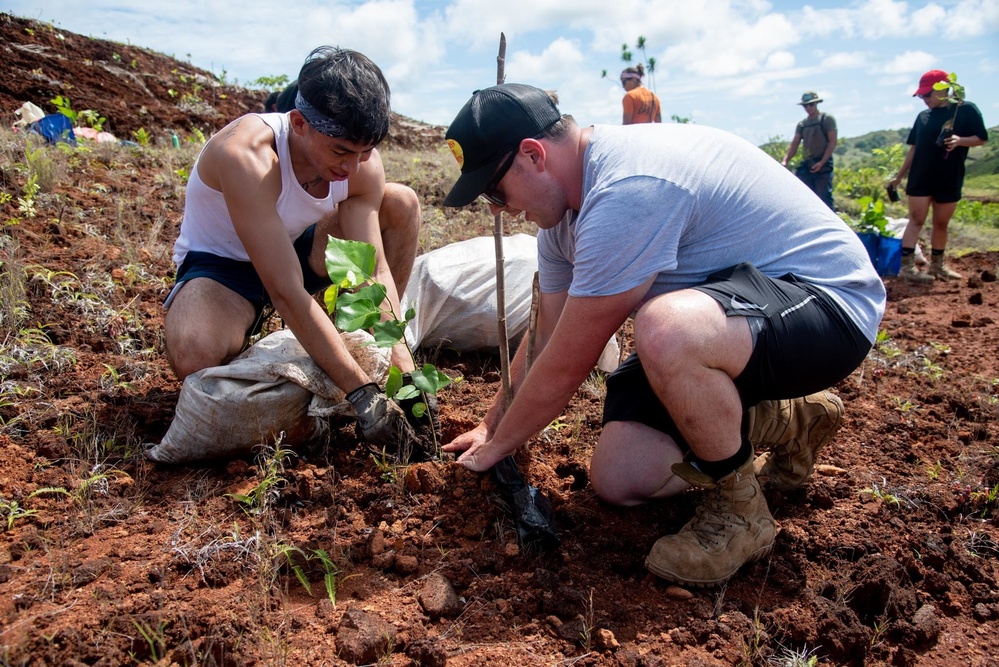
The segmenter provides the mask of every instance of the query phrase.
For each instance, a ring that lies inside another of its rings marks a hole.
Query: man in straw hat
[[[801,161],[796,170],[796,175],[832,209],[833,205],[832,183],[834,162],[833,154],[837,144],[837,131],[835,118],[829,114],[819,111],[817,105],[824,101],[814,90],[803,93],[800,104],[806,112],[806,117],[797,124],[794,136],[781,163],[785,167],[796,154],[801,143],[804,149]]]

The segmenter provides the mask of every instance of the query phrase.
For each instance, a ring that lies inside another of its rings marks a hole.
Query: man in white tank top
[[[397,450],[412,433],[402,410],[377,387],[349,354],[328,314],[312,295],[329,284],[324,257],[327,235],[371,243],[376,250],[375,280],[385,286],[394,312],[400,313],[399,296],[407,284],[417,249],[421,217],[417,195],[408,187],[387,183],[376,145],[389,133],[389,87],[378,67],[361,53],[332,47],[319,47],[310,54],[301,70],[296,108],[284,114],[248,114],[228,124],[205,145],[189,178],[184,218],[174,251],[178,280],[166,301],[165,333],[167,358],[180,380],[200,369],[225,364],[243,350],[250,335],[260,327],[263,307],[271,304],[315,362],[332,378],[357,408],[359,425],[366,440]],[[405,373],[414,369],[412,359],[402,344],[393,350],[393,363]]]

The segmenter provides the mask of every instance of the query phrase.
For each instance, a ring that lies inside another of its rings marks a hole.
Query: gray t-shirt
[[[797,178],[761,150],[737,136],[705,126],[682,124],[621,126],[595,126],[585,154],[583,197],[579,213],[570,212],[556,227],[538,232],[539,287],[546,293],[566,291],[573,297],[604,296],[625,292],[656,276],[646,298],[704,283],[709,274],[748,261],[769,277],[781,277],[789,273],[828,292],[873,343],[885,308],[885,289],[857,235]]]

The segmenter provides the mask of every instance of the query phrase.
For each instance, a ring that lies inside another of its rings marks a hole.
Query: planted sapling
[[[451,383],[449,378],[429,363],[419,367],[405,337],[405,326],[415,315],[415,309],[410,308],[403,319],[399,319],[390,302],[385,309],[387,292],[385,286],[373,280],[376,260],[375,248],[369,243],[329,237],[325,256],[327,272],[333,284],[326,290],[324,302],[338,329],[347,333],[364,329],[372,334],[376,347],[391,348],[402,345],[412,361],[415,370],[404,374],[396,365],[390,368],[383,392],[404,409],[415,427],[426,427],[435,453],[439,452],[440,436],[436,413],[436,393]]]

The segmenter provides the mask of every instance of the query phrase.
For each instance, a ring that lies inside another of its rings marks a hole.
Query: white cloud
[[[507,63],[508,80],[536,82],[535,85],[549,86],[574,77],[585,67],[583,55],[577,43],[569,39],[558,38],[540,52],[535,54],[524,51],[516,51]]]
[[[819,67],[824,70],[839,69],[848,69],[860,67],[869,67],[871,60],[871,54],[867,52],[837,52],[824,57]]]
[[[777,51],[768,55],[764,65],[767,70],[783,70],[793,67],[795,63],[795,58],[794,54],[788,51]]]
[[[931,54],[924,51],[907,51],[896,56],[881,67],[881,71],[887,74],[921,74],[927,70],[933,68],[939,58]]]

